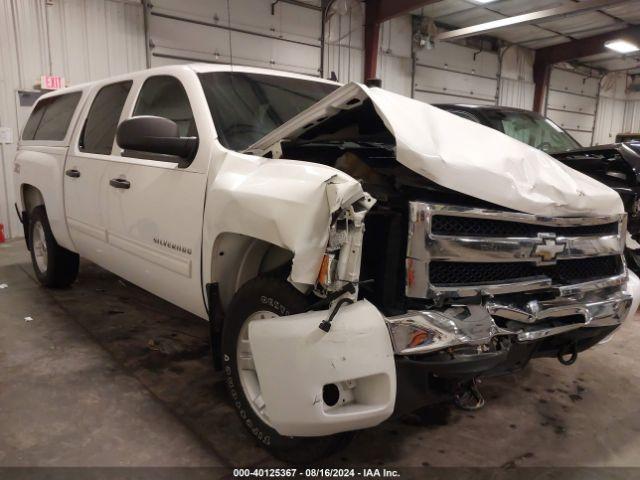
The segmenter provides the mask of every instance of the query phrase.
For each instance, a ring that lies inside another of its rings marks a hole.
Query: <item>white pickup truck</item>
[[[474,379],[519,370],[534,357],[554,357],[572,364],[580,352],[606,339],[636,310],[640,297],[638,277],[628,273],[623,256],[626,220],[620,198],[613,190],[561,164],[544,153],[490,129],[406,97],[357,84],[345,85],[283,72],[212,65],[184,65],[157,68],[48,93],[38,101],[24,129],[14,167],[19,211],[37,278],[47,287],[67,287],[77,278],[79,255],[210,322],[214,362],[223,370],[233,404],[247,429],[279,458],[301,462],[329,454],[344,445],[354,431],[374,426],[392,416],[450,397],[464,408],[477,408],[483,403]]]

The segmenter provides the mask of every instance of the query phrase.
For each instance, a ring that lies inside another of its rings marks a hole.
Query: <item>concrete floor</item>
[[[274,466],[279,464],[247,435],[228,402],[221,375],[213,371],[208,356],[206,323],[85,261],[77,283],[71,289],[54,291],[41,288],[35,281],[23,241],[0,245],[0,289],[0,466]],[[582,354],[576,364],[567,368],[550,359],[536,360],[521,374],[485,381],[481,388],[488,401],[484,410],[473,413],[445,409],[430,421],[394,420],[360,433],[348,448],[326,462],[327,466],[484,466],[509,468],[515,466],[640,466],[640,324],[637,319],[624,325],[612,342]]]

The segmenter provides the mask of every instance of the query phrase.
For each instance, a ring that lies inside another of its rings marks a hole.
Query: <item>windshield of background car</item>
[[[270,132],[335,90],[339,86],[330,84],[301,79],[261,74],[233,72],[212,72],[199,74],[207,101],[219,138],[220,143],[231,150],[242,151]]]
[[[582,147],[569,134],[550,120],[534,113],[514,111],[491,111],[486,114],[493,128],[502,131],[507,135],[529,145],[551,154],[563,152]]]

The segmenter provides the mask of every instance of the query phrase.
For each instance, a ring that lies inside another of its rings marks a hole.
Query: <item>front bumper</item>
[[[291,316],[255,321],[249,325],[249,337],[267,414],[274,428],[283,436],[320,436],[375,426],[390,417],[394,412],[405,411],[427,404],[446,390],[435,388],[443,379],[464,380],[478,376],[504,373],[521,368],[532,358],[539,356],[555,356],[565,345],[572,344],[579,351],[590,347],[607,337],[628,317],[634,314],[640,300],[640,279],[631,272],[625,287],[529,303],[522,307],[495,300],[485,305],[459,306],[440,311],[410,312],[401,316],[386,318],[370,303],[364,300],[342,307],[334,318],[331,330],[326,333],[317,327],[328,315],[328,311],[315,311]],[[340,394],[330,403],[324,394],[328,385]]]
[[[481,305],[466,305],[454,306],[441,310],[413,311],[387,319],[395,353],[401,355],[424,354],[444,349],[453,349],[464,346],[485,346],[498,336],[514,336],[518,342],[529,342],[578,329],[620,325],[629,314],[634,296],[628,288],[618,289],[609,288],[566,297],[557,297],[551,300],[526,300],[517,301],[496,297]],[[633,279],[629,283],[634,286],[639,280],[632,272]]]

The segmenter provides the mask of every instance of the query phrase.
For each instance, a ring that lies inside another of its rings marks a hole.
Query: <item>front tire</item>
[[[241,287],[235,295],[229,307],[222,333],[222,354],[226,384],[236,410],[242,422],[255,438],[278,459],[297,464],[309,463],[325,457],[345,447],[354,435],[351,431],[323,437],[289,437],[280,435],[269,423],[260,393],[260,389],[255,367],[251,370],[253,361],[247,334],[247,324],[249,319],[269,318],[306,312],[310,304],[309,300],[289,283],[279,278],[264,276],[251,280]]]
[[[32,265],[37,278],[42,285],[52,288],[62,288],[67,287],[73,283],[77,277],[79,266],[79,256],[72,252],[58,245],[51,230],[44,206],[37,206],[32,212],[29,218],[29,234]]]

